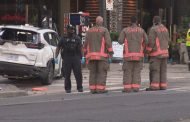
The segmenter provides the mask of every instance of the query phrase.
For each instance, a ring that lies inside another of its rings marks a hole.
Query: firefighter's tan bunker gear
[[[165,90],[167,87],[167,74],[166,76],[167,70],[167,64],[168,52],[168,48],[170,40],[168,31],[166,27],[162,24],[161,25],[161,20],[159,16],[155,16],[153,19],[153,21],[154,25],[151,28],[148,36],[149,40],[149,41],[148,45],[146,49],[149,56],[150,68],[149,66],[150,72],[150,88],[146,89],[149,90]]]
[[[112,57],[113,53],[112,44],[108,30],[102,26],[103,22],[103,18],[99,16],[96,19],[96,26],[89,29],[86,35],[86,39],[84,45],[84,53],[86,54],[87,64],[88,62],[88,67],[90,71],[89,80],[90,89],[92,93],[105,93],[106,91],[106,84],[107,72],[109,68],[108,58]]]
[[[123,82],[124,88],[123,92],[129,92],[133,91],[138,92],[140,87],[141,79],[141,74],[142,64],[142,60],[144,56],[144,50],[147,40],[147,36],[145,32],[142,28],[137,26],[137,20],[135,16],[131,17],[131,21],[132,25],[129,27],[123,29],[120,34],[118,42],[121,44],[124,44],[124,50],[123,55],[124,59],[123,70]]]

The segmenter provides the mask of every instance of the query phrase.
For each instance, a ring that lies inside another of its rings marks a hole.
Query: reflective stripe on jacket
[[[96,26],[88,30],[84,44],[84,48],[83,50],[86,55],[87,62],[89,60],[107,60],[108,56],[113,54],[112,44],[111,40],[110,35],[107,29],[103,27],[99,26]]]
[[[144,57],[144,53],[143,52],[144,48],[143,43],[143,38],[142,41],[139,43],[141,43],[140,46],[140,52],[130,52],[128,47],[129,47],[128,41],[129,40],[125,39],[124,46],[124,58],[129,58],[131,60],[137,60],[137,61]],[[138,46],[137,44],[136,46]]]
[[[160,41],[157,37],[156,40],[156,44],[157,50],[153,52],[150,53],[149,56],[157,56],[162,55],[164,57],[168,57],[168,49],[161,49],[160,45]]]
[[[146,43],[147,39],[148,41],[147,36],[144,30],[136,25],[137,24],[133,24],[132,26],[125,28],[124,28],[120,34],[118,42],[121,44],[125,43],[124,44],[124,47],[123,56],[125,60],[130,61],[137,61],[141,60],[144,56],[144,48],[147,42]]]
[[[148,37],[149,37],[149,42],[147,48],[146,46],[146,50],[149,54],[149,56],[160,57],[168,57],[168,45],[170,41],[169,34],[167,29],[164,25],[160,24],[156,25],[154,25],[150,30]]]
[[[107,52],[106,54],[105,51],[105,41],[104,37],[102,37],[102,41],[100,51],[98,52],[91,52],[90,49],[89,44],[87,47],[87,53],[86,58],[89,59],[96,60],[100,60],[101,57],[103,57],[107,58],[108,56]]]

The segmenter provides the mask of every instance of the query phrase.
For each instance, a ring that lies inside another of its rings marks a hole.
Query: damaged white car
[[[61,74],[62,60],[60,54],[58,57],[58,61],[54,62],[55,56],[56,47],[59,41],[59,37],[57,33],[55,31],[48,29],[43,29],[35,27],[28,25],[12,25],[14,26],[8,25],[10,26],[2,26],[0,30],[0,75],[9,79],[15,79],[24,78],[37,77],[41,78],[41,83],[44,84],[51,84],[53,80],[53,78],[57,76],[61,76]]]

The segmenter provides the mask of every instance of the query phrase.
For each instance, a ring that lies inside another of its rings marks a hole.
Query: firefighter
[[[148,36],[149,41],[147,46],[146,49],[147,53],[149,57],[149,65],[150,75],[149,73],[150,79],[150,87],[146,89],[147,91],[162,90],[166,90],[167,86],[167,59],[169,54],[168,53],[168,49],[170,40],[169,35],[168,29],[161,23],[161,18],[158,16],[154,16],[153,21],[153,25],[150,30],[150,32]]]
[[[67,30],[67,36],[62,39],[58,44],[57,48],[56,49],[56,57],[57,57],[61,49],[61,55],[64,61],[63,66],[64,73],[65,79],[65,89],[66,93],[71,93],[71,71],[73,70],[74,75],[76,80],[77,86],[78,93],[79,92],[83,92],[82,79],[81,63],[82,51],[82,42],[80,38],[75,34],[75,30],[74,26],[70,25],[68,25]]]
[[[131,19],[131,26],[125,28],[121,31],[118,42],[121,44],[124,44],[124,53],[123,51],[124,62],[122,67],[123,71],[123,82],[124,88],[122,91],[127,93],[132,92],[138,92],[140,87],[141,80],[141,76],[142,62],[143,64],[142,60],[144,56],[144,52],[145,46],[148,40],[147,34],[145,32],[141,27],[137,26],[137,18],[134,16],[132,16]]]
[[[97,93],[105,93],[107,92],[106,88],[106,84],[107,72],[109,68],[109,64],[108,59],[112,57],[113,53],[112,44],[108,30],[104,27],[102,26],[103,24],[103,18],[100,16],[99,15],[96,19],[96,26],[95,26],[91,28],[87,31],[86,38],[84,44],[84,54],[85,54],[88,67],[89,71],[90,71],[89,78],[89,87],[92,94]]]

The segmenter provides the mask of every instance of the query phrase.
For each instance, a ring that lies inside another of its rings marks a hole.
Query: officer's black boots
[[[64,92],[68,93],[71,93],[71,90],[67,90]]]
[[[78,92],[83,92],[83,89],[78,89]]]

